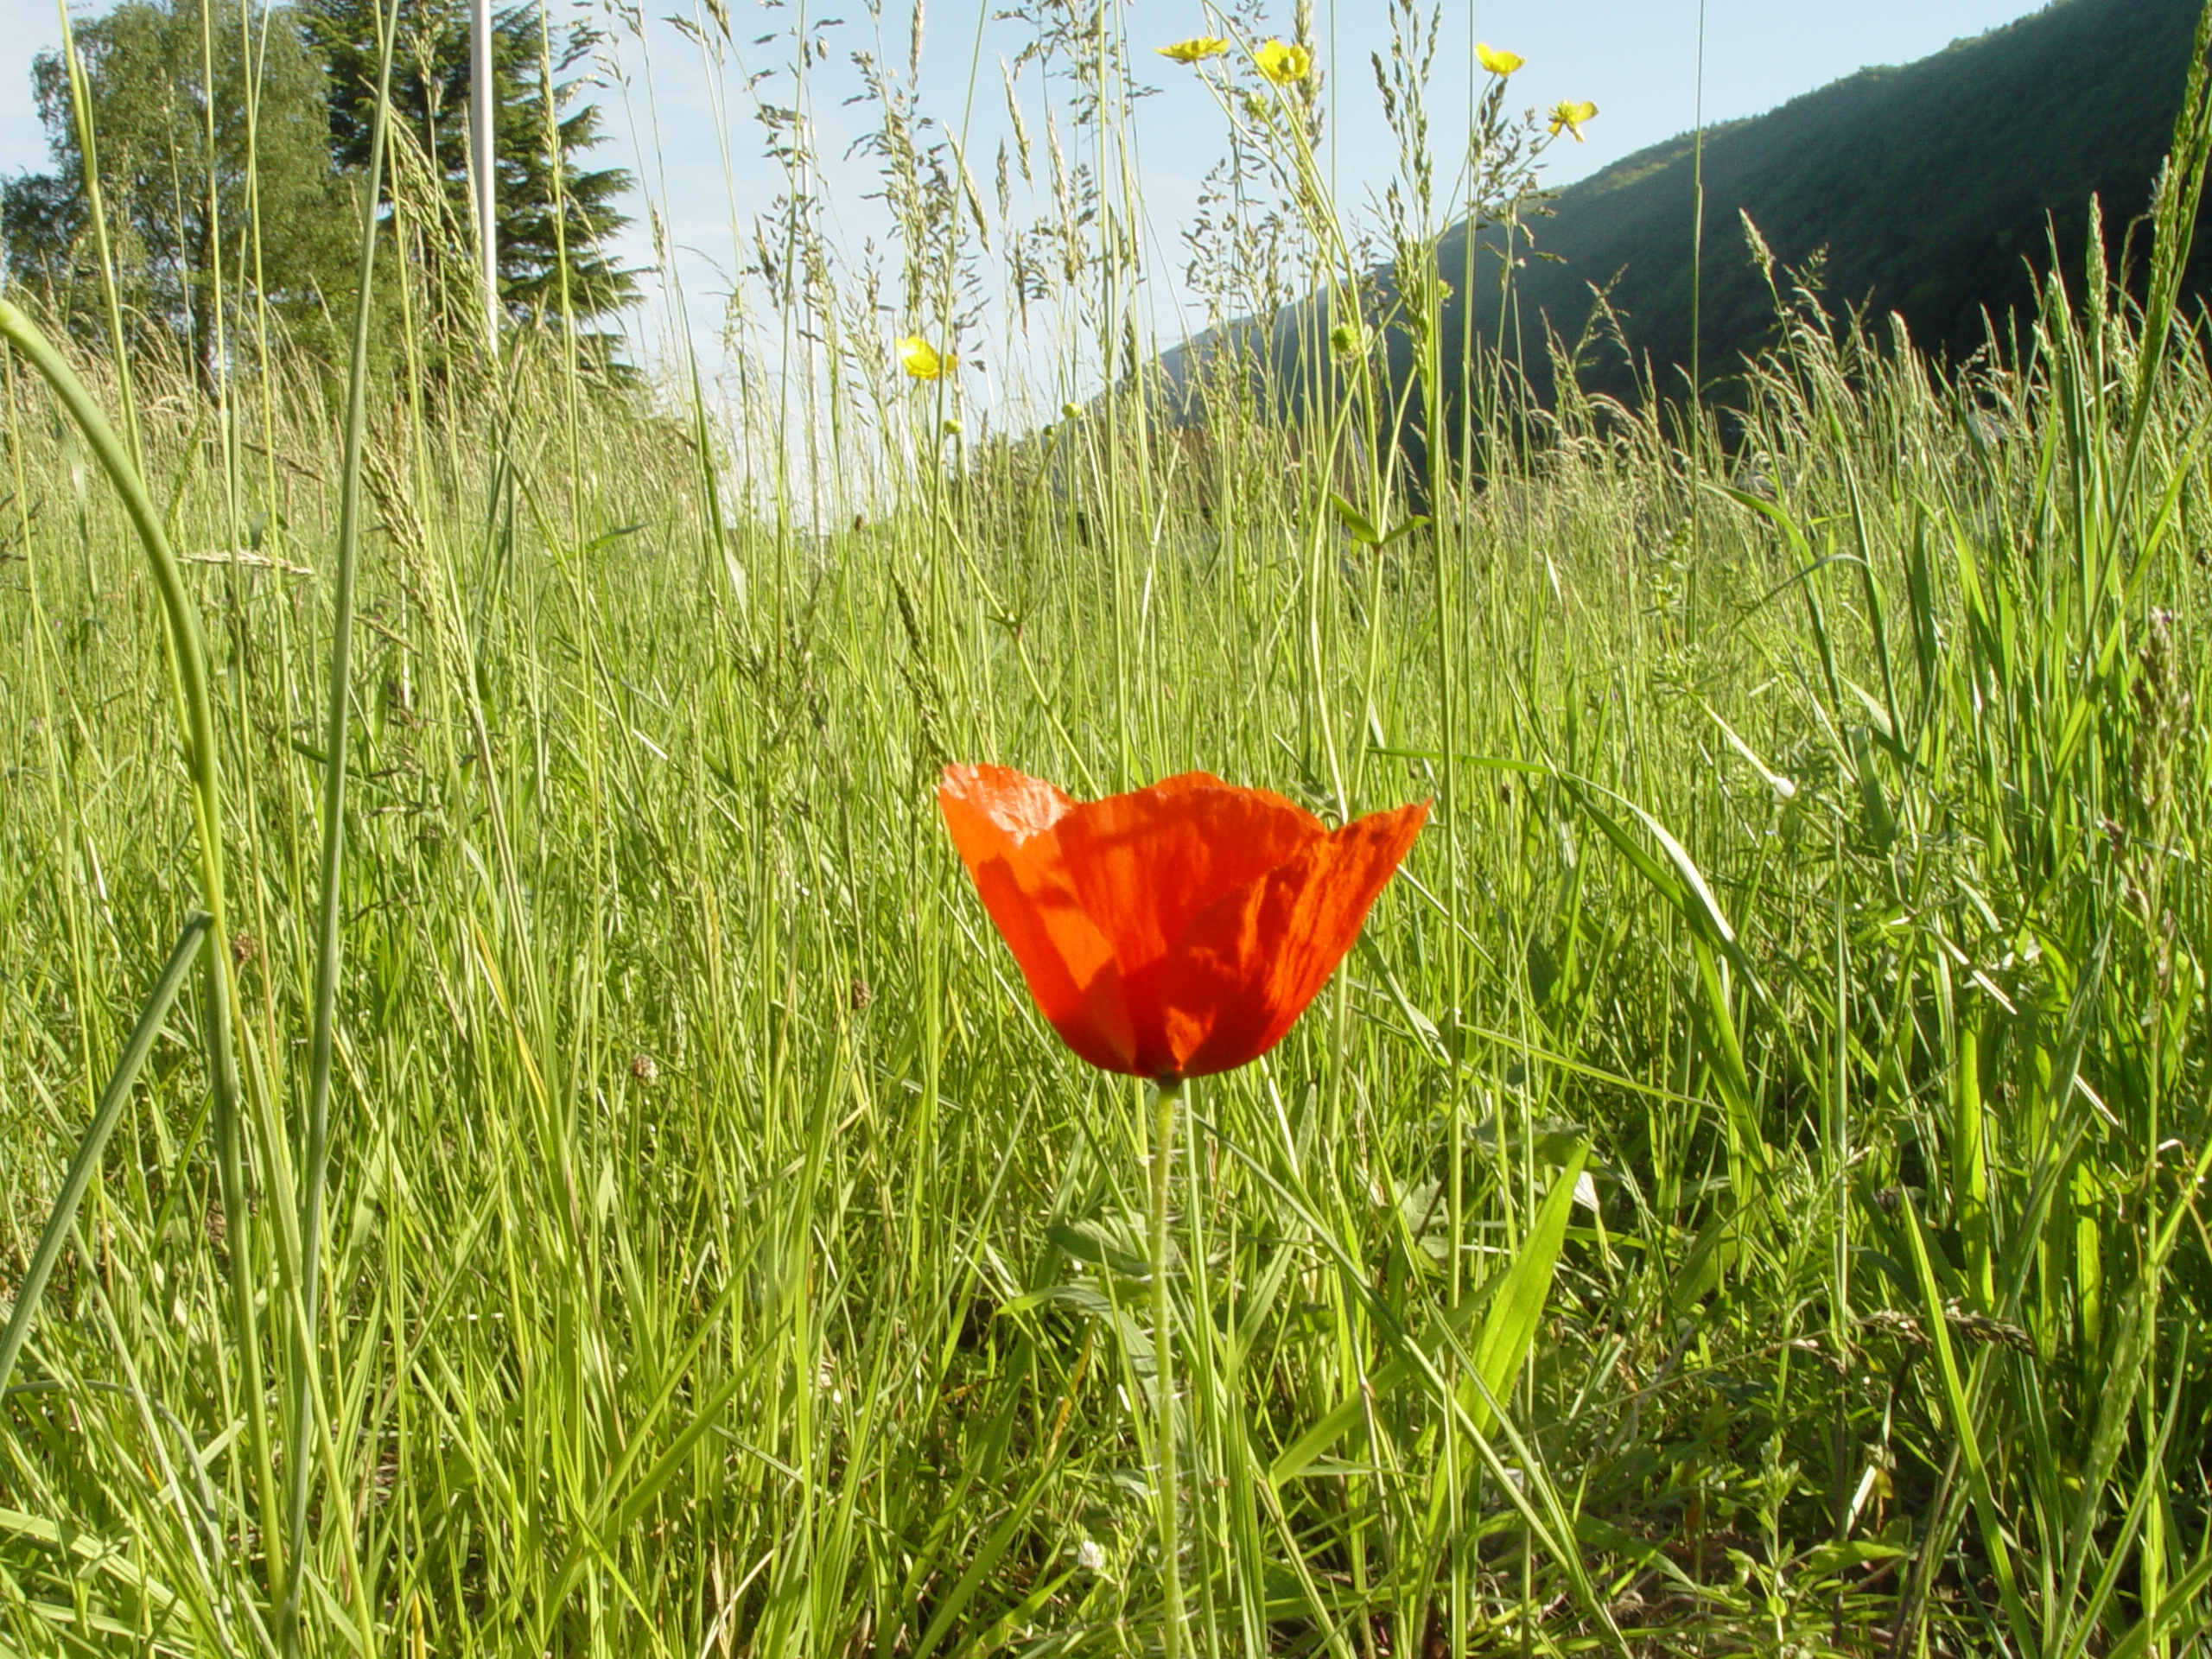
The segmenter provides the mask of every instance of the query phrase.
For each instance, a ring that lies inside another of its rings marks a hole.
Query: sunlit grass
[[[890,327],[843,293],[790,292],[791,344],[727,411],[674,387],[611,392],[544,334],[512,338],[496,376],[428,325],[358,410],[283,360],[228,387],[219,420],[187,369],[64,351],[125,429],[209,659],[209,751],[180,765],[175,612],[86,440],[17,353],[7,358],[0,725],[0,1276],[11,1302],[120,1052],[212,880],[194,804],[219,813],[234,1033],[195,976],[146,1052],[0,1404],[0,1639],[30,1652],[1109,1654],[1160,1649],[1144,1094],[1075,1062],[1036,1017],[935,818],[941,764],[988,759],[1100,793],[1197,766],[1341,818],[1426,796],[1434,817],[1336,982],[1267,1059],[1197,1089],[1173,1185],[1183,1601],[1195,1652],[2185,1652],[2212,1607],[2200,1306],[2212,1267],[2194,1195],[2212,1160],[2204,1042],[2205,356],[2171,310],[2206,127],[2185,126],[2144,315],[2114,289],[2050,296],[2026,350],[1946,372],[1780,289],[1781,338],[1734,413],[1519,404],[1508,365],[1477,364],[1459,392],[1516,435],[1404,477],[1376,437],[1442,398],[1439,282],[1413,281],[1343,349],[1330,397],[1278,419],[1224,385],[1204,429],[1170,427],[1136,378],[1022,442],[970,442],[956,394],[971,345],[933,301],[958,290],[960,187],[906,153],[922,270]],[[330,791],[333,605],[349,435],[359,440],[363,524],[343,791]],[[1114,361],[1131,272],[1104,229],[1062,305],[1068,361]],[[318,965],[336,966],[319,1303],[302,1290]],[[1293,78],[1253,115],[1293,213],[1324,213]],[[1336,220],[1313,218],[1300,243],[1340,297],[1361,283]],[[227,1192],[210,1039],[238,1065],[236,1190]],[[1393,246],[1416,251],[1446,214],[1408,181]],[[318,885],[334,867],[340,956],[318,937]]]

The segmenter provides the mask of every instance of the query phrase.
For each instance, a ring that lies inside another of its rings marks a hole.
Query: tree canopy
[[[74,29],[111,257],[137,345],[168,341],[212,375],[243,300],[259,296],[291,327],[325,336],[350,313],[357,260],[359,182],[369,160],[378,54],[376,0],[310,0],[247,7],[238,0],[125,0]],[[556,30],[536,6],[515,5],[496,15],[493,56],[500,290],[512,319],[603,322],[636,297],[635,276],[614,261],[607,243],[628,221],[614,205],[632,182],[625,170],[581,164],[601,140],[600,113],[576,71],[598,39],[582,25]],[[408,211],[410,264],[435,309],[475,290],[467,121],[469,56],[466,0],[411,0],[403,10],[393,69],[393,146],[385,200]],[[49,173],[21,175],[0,187],[0,229],[10,279],[42,289],[63,314],[86,320],[98,314],[99,286],[87,167],[67,59],[54,51],[35,60],[32,86],[54,165]],[[615,335],[588,334],[596,361],[611,358]]]
[[[608,239],[630,221],[613,205],[632,183],[626,170],[585,167],[583,158],[602,141],[599,106],[581,96],[583,83],[574,73],[598,42],[598,35],[581,23],[557,29],[537,5],[519,4],[494,12],[494,149],[499,213],[498,251],[501,295],[512,314],[596,319],[611,315],[636,297],[636,279],[606,251]],[[442,195],[446,214],[462,232],[447,240],[448,253],[473,246],[467,121],[470,56],[467,0],[412,0],[403,13],[392,74],[391,101],[405,155],[395,175],[428,179]],[[334,152],[341,165],[359,168],[366,160],[375,102],[377,0],[302,0],[308,29],[329,70],[329,119]],[[474,267],[467,260],[441,276],[474,288]],[[557,130],[558,173],[554,168],[548,127]],[[561,254],[567,254],[565,293]]]
[[[127,0],[76,29],[108,232],[126,311],[142,330],[156,330],[211,373],[219,348],[222,298],[257,293],[292,322],[321,327],[350,305],[357,219],[351,188],[331,163],[321,69],[291,9],[246,10],[232,0]],[[11,276],[44,287],[65,311],[90,305],[96,277],[86,167],[65,58],[52,51],[35,60],[32,88],[56,169],[7,181],[0,207]]]

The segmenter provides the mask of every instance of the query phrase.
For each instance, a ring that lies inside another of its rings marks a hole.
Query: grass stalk
[[[1154,1395],[1154,1483],[1160,1545],[1163,1650],[1168,1659],[1179,1659],[1185,1648],[1186,1624],[1182,1578],[1178,1420],[1174,1379],[1175,1326],[1171,1285],[1171,1213],[1178,1106],[1186,1086],[1180,1079],[1160,1079],[1154,1086],[1148,1146],[1149,1177],[1148,1232]]]
[[[206,938],[209,919],[203,912],[191,918],[164,967],[117,1063],[66,1174],[53,1210],[16,1289],[8,1322],[0,1331],[0,1397],[4,1397],[18,1357],[28,1338],[53,1267],[76,1229],[79,1207],[95,1179],[105,1145],[129,1101],[133,1085]]]
[[[367,175],[361,193],[360,243],[340,464],[339,521],[333,587],[330,658],[325,702],[321,807],[322,832],[309,1042],[308,1095],[300,1179],[300,1284],[289,1459],[287,1516],[289,1571],[278,1629],[287,1652],[299,1651],[301,1607],[311,1558],[308,1510],[316,1442],[314,1397],[318,1384],[323,1221],[329,1151],[338,981],[343,957],[346,785],[351,753],[354,607],[359,554],[363,454],[367,424],[366,391],[393,47],[397,30],[397,16],[380,13],[378,78]]]
[[[73,421],[124,504],[160,596],[199,845],[202,903],[211,933],[226,939],[222,782],[205,643],[199,616],[164,527],[131,454],[76,373],[30,318],[12,302],[0,299],[0,335],[41,375]],[[206,1052],[227,1236],[233,1352],[249,1401],[260,1400],[262,1375],[238,1058],[233,1033],[238,1025],[238,995],[231,950],[219,947],[207,953]],[[274,1468],[265,1413],[249,1408],[247,1429],[264,1518],[276,1551]]]

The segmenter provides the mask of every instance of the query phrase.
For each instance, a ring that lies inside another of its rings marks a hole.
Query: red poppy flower
[[[1427,817],[1426,803],[1362,818],[1334,832],[1295,804],[1270,792],[1230,786],[1204,772],[1185,773],[1134,792],[1079,804],[1051,784],[998,766],[948,766],[941,778],[938,803],[955,843],[1042,1013],[1079,1057],[1104,1070],[1164,1079],[1206,1075],[1243,1066],[1278,1043],[1337,967]]]

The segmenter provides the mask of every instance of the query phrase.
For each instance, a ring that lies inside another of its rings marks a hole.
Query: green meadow
[[[352,286],[315,309],[254,280],[251,196],[201,155],[233,251],[196,288],[200,333],[159,329],[123,209],[66,277],[10,286],[0,321],[0,1651],[220,1656],[1855,1655],[2179,1659],[2212,1630],[2212,1231],[2205,712],[2212,704],[2212,341],[2183,283],[2212,133],[2200,72],[2126,272],[2092,252],[1971,359],[1942,359],[1775,264],[1770,344],[1711,398],[1656,369],[1633,404],[1575,390],[1605,331],[1497,355],[1441,326],[1451,288],[1511,301],[1511,266],[1437,268],[1451,222],[1515,223],[1553,131],[1492,76],[1465,155],[1421,114],[1420,12],[1387,66],[1404,169],[1363,241],[1314,161],[1315,83],[1267,77],[1243,38],[1205,64],[1252,170],[1208,226],[1226,296],[1329,295],[1340,326],[1294,398],[1233,355],[1164,397],[1140,329],[1141,181],[1122,168],[1120,22],[1053,37],[1076,116],[1033,143],[1047,218],[1020,223],[880,64],[877,161],[902,250],[880,291],[841,256],[807,199],[804,123],[785,130],[791,185],[731,385],[665,364],[620,372],[557,281],[512,303],[495,353],[467,302],[467,228],[390,129],[340,194]],[[941,767],[1012,765],[1088,799],[1195,767],[1289,796],[1331,823],[1424,799],[1431,819],[1338,976],[1265,1058],[1191,1085],[1164,1142],[1150,1085],[1090,1070],[1040,1020],[938,817]],[[1033,346],[996,358],[974,296],[1001,281]],[[910,333],[959,358],[932,379],[900,366]],[[1741,264],[1739,227],[1708,225],[1705,257]]]

